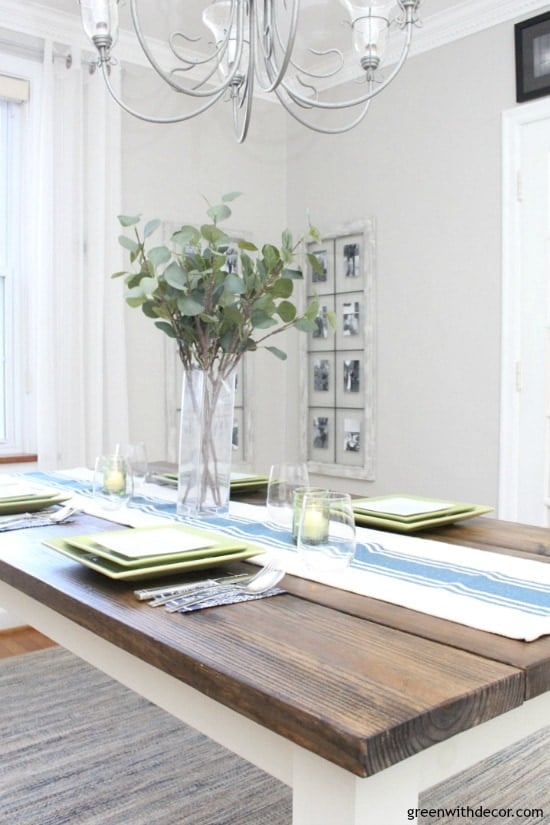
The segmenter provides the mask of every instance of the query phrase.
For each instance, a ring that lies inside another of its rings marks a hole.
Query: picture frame
[[[306,287],[308,300],[315,298],[319,301],[318,320],[315,332],[303,337],[300,344],[303,368],[301,411],[301,444],[310,472],[320,475],[373,481],[375,477],[375,219],[370,218],[343,225],[325,236],[320,243],[309,245],[308,251],[319,255],[323,262],[322,280],[313,281],[311,263]],[[327,312],[332,312],[335,320],[334,331],[328,323]]]
[[[335,423],[335,411],[332,409],[320,408],[310,408],[307,420],[307,451],[308,459],[314,461],[319,461],[323,463],[334,463],[336,456]]]
[[[338,409],[336,415],[336,426],[335,430],[336,444],[336,460],[339,465],[347,467],[358,467],[362,466],[363,460],[363,446],[362,442],[364,435],[364,422],[359,410],[355,409]]]
[[[524,102],[550,94],[550,12],[546,12],[537,16],[515,24],[514,30],[515,38],[516,102]]]
[[[339,292],[355,291],[361,284],[365,272],[366,260],[364,244],[364,238],[362,233],[355,233],[335,239],[335,267],[336,289]]]
[[[367,380],[364,368],[363,350],[358,351],[338,352],[336,356],[335,376],[336,382],[336,408],[363,408],[365,403],[365,387]]]
[[[314,332],[308,334],[309,343],[308,348],[312,351],[328,351],[334,349],[334,342],[335,334],[330,325],[328,318],[328,313],[334,312],[334,295],[319,295],[319,307],[315,322],[315,328]]]
[[[337,294],[336,299],[336,350],[357,349],[364,347],[364,328],[365,310],[364,294],[360,292]]]
[[[307,266],[307,285],[308,293],[313,296],[316,295],[332,294],[334,290],[334,276],[333,245],[330,239],[321,243],[309,244],[307,248],[308,253],[315,256],[321,265],[323,269],[322,273],[317,272],[308,260]]]
[[[335,355],[331,352],[319,352],[308,354],[308,368],[309,388],[308,392],[309,402],[312,406],[319,407],[334,406],[334,396],[337,378],[335,366]]]

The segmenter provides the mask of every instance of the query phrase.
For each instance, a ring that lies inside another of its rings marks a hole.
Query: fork
[[[218,596],[227,594],[260,595],[269,591],[284,577],[285,571],[278,568],[272,559],[258,572],[249,578],[246,582],[242,581],[217,585],[210,587],[206,587],[201,591],[182,595],[167,601],[164,607],[169,612],[177,612],[182,609],[197,605]]]

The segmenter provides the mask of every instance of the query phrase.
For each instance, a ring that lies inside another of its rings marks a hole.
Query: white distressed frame
[[[301,437],[302,459],[307,462],[310,472],[321,475],[368,480],[373,481],[375,477],[375,279],[376,249],[375,220],[373,217],[343,225],[323,237],[322,245],[333,244],[332,264],[336,266],[335,251],[345,238],[360,236],[362,246],[362,277],[357,279],[355,294],[360,294],[363,307],[361,359],[361,385],[364,402],[361,410],[355,406],[348,411],[354,416],[361,415],[361,446],[360,457],[353,455],[353,462],[343,463],[337,460],[338,455],[343,455],[343,450],[336,449],[331,460],[324,461],[318,460],[318,450],[312,458],[308,447],[311,436],[311,411],[318,408],[317,399],[311,397],[310,389],[312,382],[309,370],[312,355],[324,356],[330,354],[336,359],[345,355],[347,350],[337,348],[337,336],[333,335],[330,349],[314,347],[311,336],[302,336],[300,358],[302,367],[301,384],[302,389],[301,406]],[[339,403],[343,394],[336,392],[333,408],[326,408],[333,415],[334,421],[345,414],[347,407]],[[306,274],[306,291],[309,298],[312,293],[312,287],[308,263],[303,267]],[[338,292],[338,281],[334,278],[334,307],[338,306],[342,293]],[[331,296],[319,294],[319,298],[325,303]],[[314,251],[320,247],[316,243],[308,251]],[[335,425],[334,438],[339,436]],[[347,288],[345,295],[351,294]]]

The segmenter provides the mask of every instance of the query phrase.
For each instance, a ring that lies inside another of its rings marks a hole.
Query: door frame
[[[522,130],[525,126],[541,120],[550,119],[550,97],[503,111],[502,120],[502,308],[501,355],[500,451],[498,517],[517,522],[519,502],[519,454],[521,411],[521,400],[518,385],[520,378],[518,371],[521,360],[521,314],[517,311],[521,298],[521,188]]]

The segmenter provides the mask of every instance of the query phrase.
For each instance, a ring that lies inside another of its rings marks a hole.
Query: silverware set
[[[190,609],[199,609],[210,604],[213,600],[217,603],[224,603],[229,597],[233,602],[242,597],[257,597],[261,595],[268,595],[285,575],[285,571],[277,568],[274,562],[269,562],[254,575],[249,574],[222,577],[217,579],[209,579],[192,583],[186,583],[163,588],[151,588],[134,591],[137,598],[143,601],[147,601],[151,607],[164,606],[168,612],[184,612]]]
[[[28,512],[4,516],[0,516],[0,531],[35,526],[45,526],[64,523],[70,520],[78,511],[69,504],[53,512],[42,511]]]

